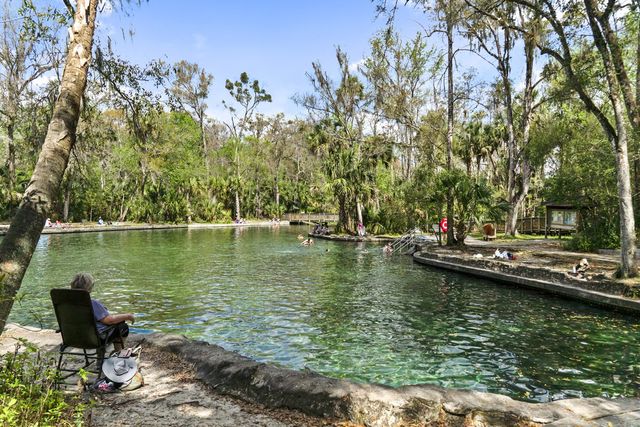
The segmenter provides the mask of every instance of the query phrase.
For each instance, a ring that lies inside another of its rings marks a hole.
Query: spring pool
[[[97,281],[93,295],[113,312],[134,311],[138,317],[133,330],[174,332],[213,343],[258,360],[296,369],[308,368],[329,376],[393,385],[426,383],[505,394],[518,399],[541,402],[569,397],[636,396],[640,394],[640,320],[634,316],[614,313],[546,294],[429,268],[413,263],[410,257],[384,257],[380,245],[319,241],[311,247],[300,246],[297,236],[308,228],[283,226],[276,228],[222,228],[108,232],[41,236],[9,321],[36,326],[55,327],[55,319],[47,292],[53,287],[65,287],[76,272],[90,271]]]

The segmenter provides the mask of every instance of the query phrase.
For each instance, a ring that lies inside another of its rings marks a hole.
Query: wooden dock
[[[322,213],[290,213],[283,215],[282,219],[288,221],[291,225],[295,225],[306,224],[311,225],[324,222],[331,223],[336,223],[339,217],[338,214]]]

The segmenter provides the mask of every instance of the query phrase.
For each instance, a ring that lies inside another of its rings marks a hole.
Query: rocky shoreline
[[[175,335],[153,334],[145,337],[147,343],[175,354],[193,366],[198,378],[218,391],[265,406],[295,409],[312,416],[341,419],[368,426],[401,426],[405,425],[428,426],[549,426],[596,426],[640,424],[640,398],[606,399],[601,398],[571,399],[538,404],[517,401],[505,396],[466,390],[448,389],[431,385],[413,385],[396,388],[373,384],[362,384],[346,380],[329,378],[311,371],[295,371],[257,362],[217,346]]]
[[[91,415],[92,425],[193,425],[212,425],[317,426],[324,425],[385,427],[390,426],[505,426],[579,426],[640,425],[640,398],[605,399],[601,398],[570,399],[544,403],[526,403],[496,394],[444,388],[425,384],[394,388],[376,384],[362,384],[347,380],[330,378],[311,371],[296,371],[258,362],[218,346],[176,335],[155,333],[130,337],[130,341],[142,344],[142,371],[147,383],[144,387],[130,392],[99,396]],[[60,339],[53,331],[29,329],[10,324],[0,338],[1,349],[6,352],[13,340],[24,338],[50,351]]]
[[[329,240],[333,241],[354,242],[374,242],[379,243],[392,242],[396,238],[387,236],[372,236],[370,235],[361,237],[359,236],[345,235],[341,234],[341,235],[330,234],[328,235],[312,233],[308,233],[308,236],[318,239]]]

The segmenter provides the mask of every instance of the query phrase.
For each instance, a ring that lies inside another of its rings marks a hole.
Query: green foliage
[[[225,84],[225,88],[231,96],[242,108],[241,112],[244,120],[248,119],[258,104],[262,102],[271,102],[272,98],[260,84],[258,80],[251,81],[247,73],[242,71],[240,79],[233,82],[227,78]],[[233,114],[237,111],[237,108],[222,101]],[[243,123],[241,125],[247,125],[247,123]]]
[[[486,220],[503,221],[509,168],[508,131],[502,100],[509,85],[487,81],[485,93],[475,93],[481,86],[470,80],[468,71],[463,69],[455,106],[452,171],[444,173],[447,130],[446,92],[440,87],[444,57],[432,47],[432,41],[421,33],[406,41],[390,26],[372,37],[370,55],[355,69],[342,49],[336,48],[336,76],[315,62],[309,76],[313,92],[295,99],[309,111],[308,120],[291,120],[281,114],[271,117],[261,116],[257,107],[272,99],[261,83],[245,72],[215,88],[213,77],[197,64],[181,60],[170,66],[161,60],[138,66],[118,57],[109,46],[99,46],[83,103],[76,144],[51,218],[75,221],[90,220],[173,222],[202,221],[230,221],[236,216],[261,218],[279,216],[287,212],[339,212],[341,229],[353,231],[360,206],[368,232],[401,233],[416,227],[426,229],[444,216],[447,194],[453,194],[456,232],[461,239],[477,224]],[[618,246],[618,209],[614,158],[599,126],[576,100],[574,89],[554,61],[546,64],[532,101],[537,105],[531,124],[531,138],[516,155],[526,157],[533,172],[529,194],[524,203],[526,216],[533,215],[543,200],[576,203],[581,211],[580,231],[571,244],[580,250]],[[9,173],[8,162],[0,162],[0,180],[13,186],[0,185],[0,218],[10,219],[28,182],[44,136],[58,89],[55,81],[45,87],[34,87],[22,97],[15,125],[15,173]],[[605,115],[611,115],[603,66],[589,39],[570,40],[577,76],[588,92],[595,93]],[[49,36],[62,17],[24,0],[20,14],[25,16],[24,41],[36,43],[40,52],[56,41]],[[620,38],[624,60],[632,64],[637,54],[638,9],[631,8],[620,20]],[[207,103],[221,91],[226,97],[224,105],[231,116],[226,123],[206,116]],[[523,94],[513,84],[514,122],[519,124],[524,113]],[[631,131],[630,153],[637,158],[639,139]],[[570,25],[577,24],[584,17],[572,10]],[[521,184],[522,166],[515,165],[516,184]],[[515,139],[523,137],[524,130],[516,125]],[[512,61],[520,48],[513,44]],[[486,100],[473,106],[469,99]],[[640,167],[635,165],[636,183]]]
[[[76,426],[83,425],[86,406],[77,396],[68,396],[54,386],[57,376],[55,368],[55,359],[46,357],[30,344],[23,342],[16,346],[15,351],[0,356],[0,424],[9,426]]]
[[[573,240],[568,244],[571,249],[580,250],[593,250],[599,248],[613,248],[619,246],[619,227],[618,204],[614,156],[598,128],[598,124],[591,116],[580,110],[566,109],[555,115],[555,120],[547,122],[546,126],[541,126],[538,131],[538,137],[542,140],[546,139],[556,152],[557,161],[552,176],[546,181],[544,191],[546,200],[555,202],[575,204],[579,211],[579,231]]]
[[[450,171],[443,171],[436,176],[436,183],[433,197],[439,204],[444,205],[447,193],[452,191],[454,203],[455,220],[454,224],[456,239],[462,243],[474,225],[478,225],[488,218],[494,218],[500,215],[506,207],[494,199],[491,189],[486,180],[482,178],[472,178],[463,171],[458,169]]]

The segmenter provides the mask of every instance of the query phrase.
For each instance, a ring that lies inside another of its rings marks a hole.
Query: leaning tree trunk
[[[522,108],[520,126],[522,145],[518,154],[518,161],[521,167],[521,177],[518,190],[513,199],[510,199],[510,210],[507,217],[508,222],[506,227],[505,234],[509,233],[513,235],[517,232],[517,226],[518,214],[528,194],[532,173],[533,172],[525,149],[528,145],[530,141],[531,125],[533,113],[534,88],[533,79],[534,58],[535,46],[534,41],[530,36],[526,36],[524,41],[525,61],[525,85],[522,98]]]
[[[447,171],[452,172],[453,168],[452,162],[453,152],[453,138],[454,116],[454,96],[453,92],[454,88],[453,75],[454,58],[453,45],[453,24],[451,14],[447,14],[447,41],[448,45],[447,62],[447,154]],[[453,227],[454,221],[454,196],[452,188],[448,188],[446,198],[446,210],[448,227],[447,232],[447,246],[456,244],[455,232]]]
[[[12,221],[7,234],[0,244],[0,331],[4,327],[23,277],[28,266],[45,222],[60,187],[70,154],[76,140],[76,129],[80,113],[81,100],[85,89],[92,48],[98,0],[77,0],[74,22],[69,32],[70,36],[64,72],[61,84],[60,94],[56,102],[45,140],[34,171],[17,212]]]

